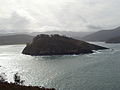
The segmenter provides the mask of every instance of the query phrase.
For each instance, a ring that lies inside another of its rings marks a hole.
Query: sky
[[[54,30],[63,31],[80,31],[84,32],[89,31],[95,31],[105,29],[109,29],[114,28],[120,26],[120,11],[119,13],[120,7],[120,0],[0,0],[0,33],[9,33],[16,32],[14,33],[28,32],[33,32],[52,31],[56,31]]]

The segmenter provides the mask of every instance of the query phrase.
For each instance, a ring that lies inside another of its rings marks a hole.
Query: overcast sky
[[[68,30],[75,31],[94,31],[103,29],[112,28],[119,26],[120,26],[120,0],[0,0],[0,32],[28,32],[41,31],[60,30],[65,30],[70,31]]]

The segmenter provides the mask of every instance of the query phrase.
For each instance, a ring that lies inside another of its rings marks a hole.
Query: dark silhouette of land
[[[0,45],[4,45],[19,44],[26,44],[26,42],[31,42],[34,36],[35,36],[39,34],[49,34],[47,35],[56,34],[63,35],[74,38],[75,39],[86,41],[99,41],[106,42],[113,38],[120,37],[120,27],[116,27],[118,28],[107,30],[102,30],[92,33],[94,32],[83,32],[67,31],[53,31],[39,32],[35,32],[23,34],[12,33],[4,34],[0,34]]]
[[[89,34],[91,33],[89,32],[80,32],[66,31],[48,31],[44,32],[39,32],[25,33],[27,34],[21,33],[22,34],[12,33],[0,34],[0,45],[6,45],[21,44],[26,44],[26,42],[31,42],[33,38],[34,37],[38,34],[50,34],[48,35],[53,34],[57,34],[64,35],[78,39],[80,39],[80,38]]]
[[[18,85],[14,83],[2,82],[0,82],[0,90],[56,90],[53,88],[42,88],[35,86],[26,86]]]
[[[92,49],[93,50],[96,50],[107,49],[107,48],[96,45],[90,44],[86,42],[71,38],[72,37],[61,36],[57,34],[51,35],[39,34],[41,35],[36,35],[38,36],[34,37],[32,43],[28,43],[27,45],[22,52],[23,54],[32,55],[65,55],[78,54],[82,54],[93,53]]]
[[[103,41],[104,42],[112,38],[119,37],[120,35],[120,27],[117,27],[117,28],[109,30],[102,30],[88,35],[82,38],[82,40],[89,41]]]

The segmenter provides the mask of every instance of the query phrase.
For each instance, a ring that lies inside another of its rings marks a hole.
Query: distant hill
[[[90,41],[106,41],[110,39],[115,37],[120,36],[120,27],[117,28],[109,30],[102,30],[88,35],[82,38],[83,40]]]
[[[67,36],[72,37],[76,39],[80,39],[80,38],[89,34],[91,33],[89,32],[79,32],[65,31],[48,31],[44,32],[35,32],[24,34],[20,33],[22,34],[13,33],[9,33],[3,34],[1,32],[0,37],[0,45],[4,45],[17,44],[24,44],[28,42],[32,41],[33,37],[39,34],[50,34],[48,35],[53,34],[58,34]]]
[[[4,45],[17,44],[26,44],[27,42],[31,42],[33,38],[34,37],[29,35],[23,34],[15,34],[17,35],[12,35],[0,36],[0,45]]]
[[[77,32],[73,31],[47,31],[45,32],[34,32],[30,33],[30,35],[35,36],[39,34],[49,34],[47,35],[53,34],[66,35],[64,36],[72,37],[76,39],[80,39],[79,40],[83,37],[87,35],[93,33],[91,32],[79,32],[75,31]]]
[[[40,35],[36,35],[38,36],[34,37],[32,43],[27,44],[27,45],[22,52],[23,54],[32,55],[65,55],[78,54],[82,54],[93,53],[92,49],[93,50],[107,49],[107,48],[92,44],[90,44],[86,42],[75,39],[69,37],[58,35],[59,34],[49,35],[42,34]]]
[[[120,35],[119,37],[115,37],[110,39],[105,42],[107,43],[120,43]]]

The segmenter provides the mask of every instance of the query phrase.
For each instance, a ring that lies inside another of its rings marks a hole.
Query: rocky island
[[[100,46],[92,44],[90,44],[86,42],[74,39],[70,37],[62,36],[61,36],[57,34],[52,35],[40,34],[41,35],[36,35],[38,36],[34,37],[32,43],[28,43],[22,52],[24,54],[36,56],[41,55],[67,55],[78,54],[82,54],[93,53],[93,50],[96,50],[109,49],[101,46]]]

